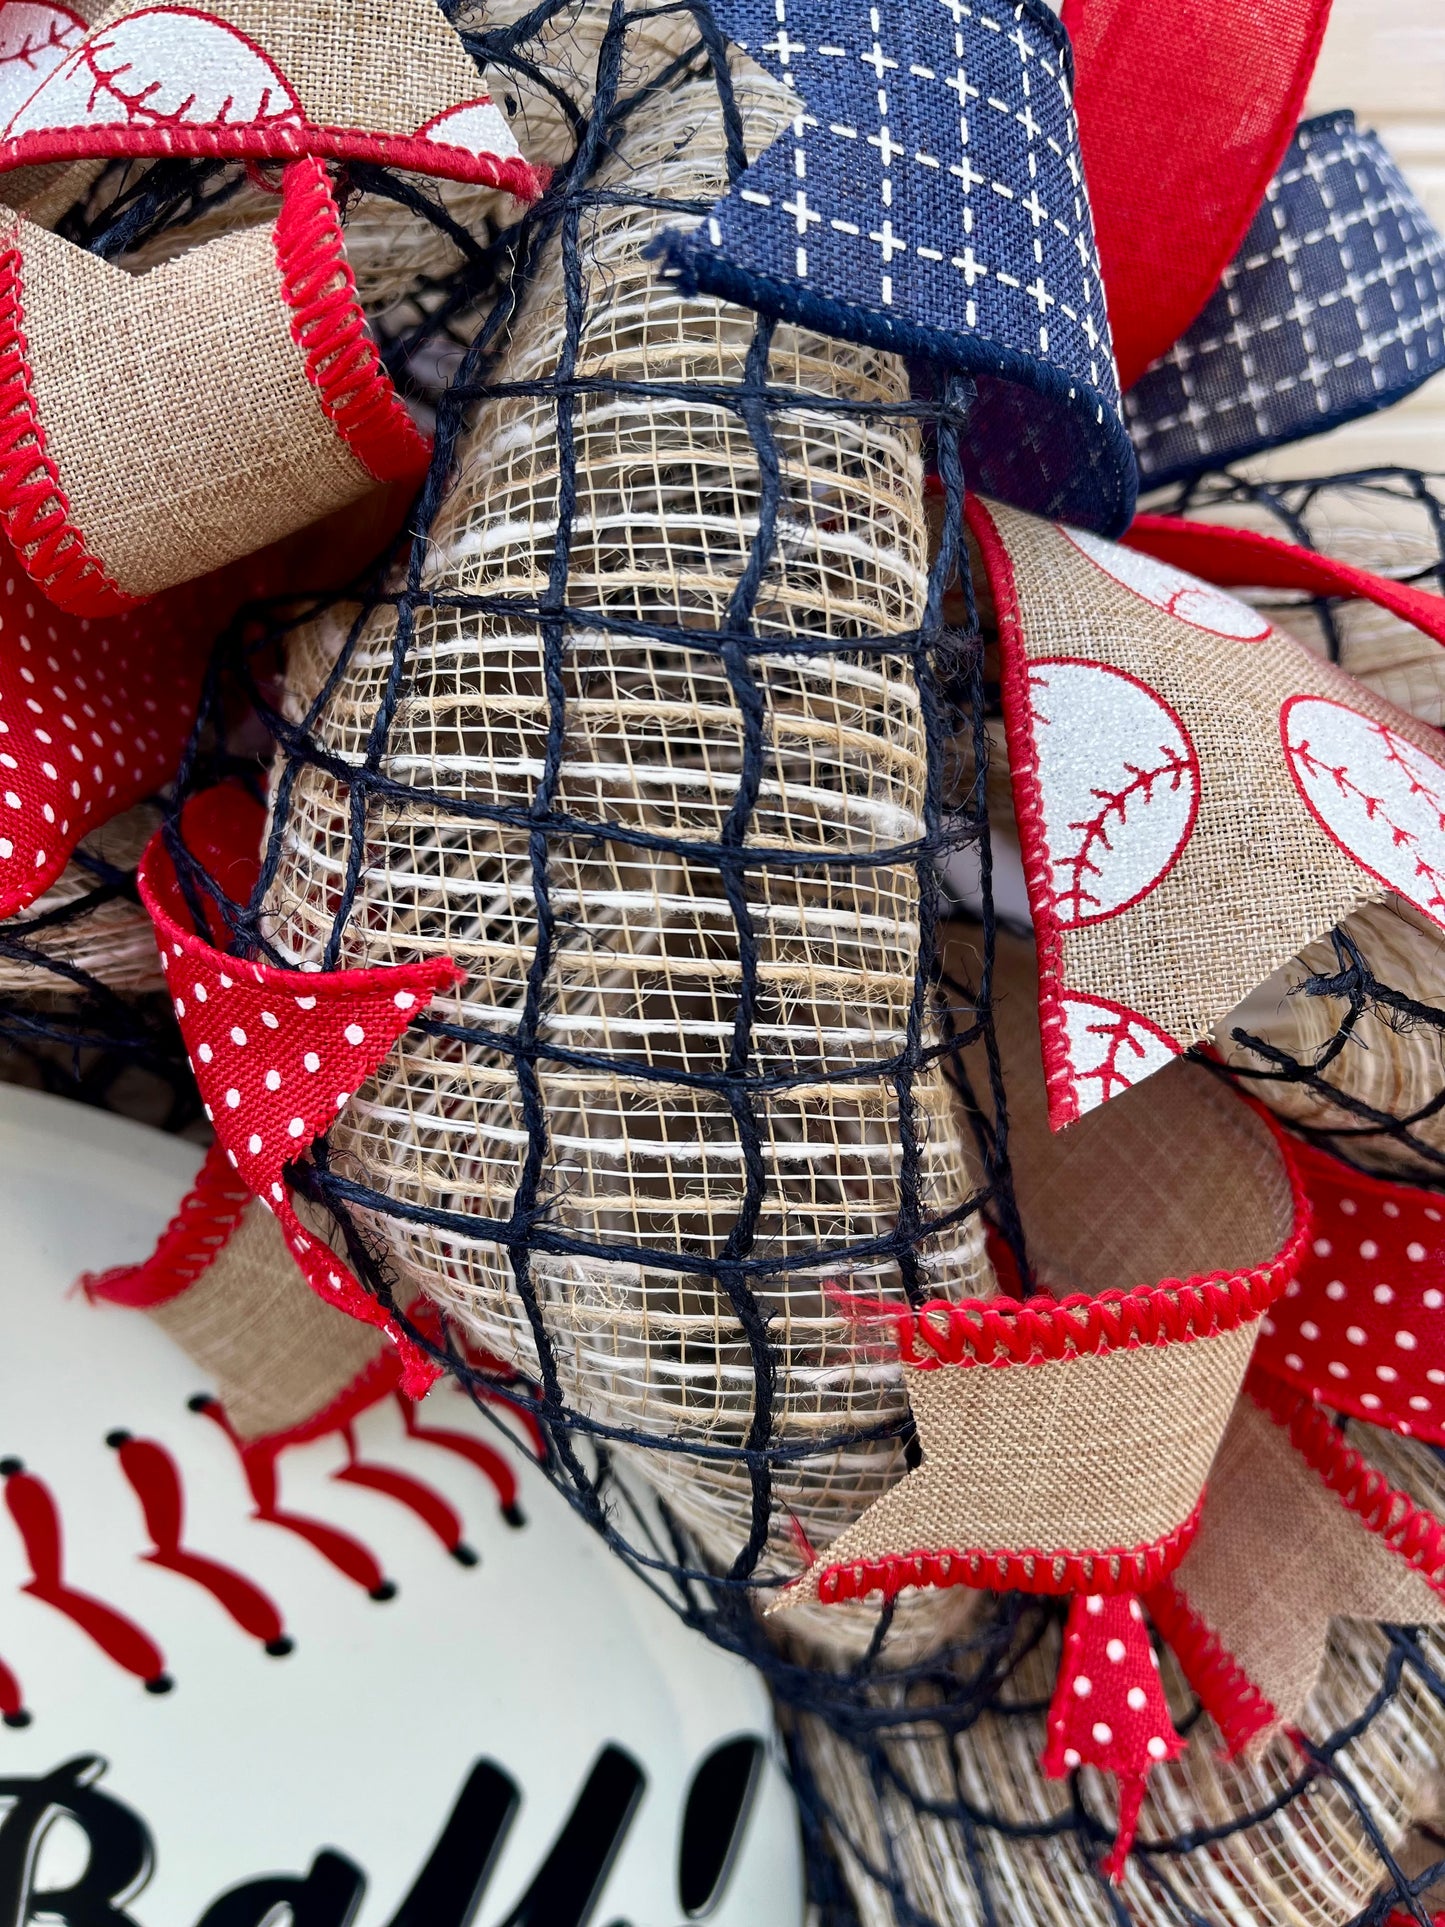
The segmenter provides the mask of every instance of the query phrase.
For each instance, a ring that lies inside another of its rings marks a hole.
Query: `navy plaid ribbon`
[[[1336,427],[1402,398],[1445,365],[1445,243],[1375,133],[1357,130],[1352,113],[1341,112],[1302,123],[1238,254],[1197,321],[1134,385],[1125,402],[1143,484],[1152,487],[1194,475]]]
[[[1125,428],[1072,103],[1072,58],[1065,31],[1040,0],[712,0],[717,26],[798,94],[798,117],[691,232],[668,231],[658,244],[668,273],[690,293],[705,292],[823,332],[898,352],[928,366],[929,384],[945,369],[970,377],[977,389],[965,435],[970,484],[1030,510],[1109,532],[1121,531],[1132,512],[1137,477]]]

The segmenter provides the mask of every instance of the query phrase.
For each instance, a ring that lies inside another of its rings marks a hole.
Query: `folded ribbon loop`
[[[141,897],[155,924],[161,961],[199,1087],[222,1150],[251,1192],[273,1213],[295,1261],[321,1300],[386,1333],[402,1361],[404,1390],[419,1397],[436,1376],[436,1369],[324,1241],[301,1222],[291,1196],[285,1167],[302,1154],[386,1056],[399,1034],[437,990],[457,982],[462,974],[447,960],[328,973],[303,973],[230,958],[199,936],[162,833],[149,845],[138,876]],[[262,812],[239,791],[225,787],[196,798],[182,815],[182,833],[213,875],[219,871],[234,883],[257,873]]]

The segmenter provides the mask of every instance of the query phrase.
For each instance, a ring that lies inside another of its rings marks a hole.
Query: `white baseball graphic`
[[[9,121],[7,137],[84,124],[234,128],[304,123],[304,115],[292,89],[262,49],[220,19],[184,8],[160,7],[129,15],[89,37]]]
[[[1065,992],[1059,1001],[1064,1020],[1075,1096],[1080,1114],[1096,1108],[1160,1070],[1180,1053],[1180,1046],[1147,1018],[1105,999]]]
[[[1158,609],[1207,632],[1237,641],[1258,642],[1271,634],[1271,624],[1262,613],[1216,587],[1151,556],[1104,540],[1094,534],[1070,528],[1064,531],[1075,546],[1110,577]]]
[[[263,1518],[237,1452],[205,1400],[197,1368],[144,1313],[89,1302],[71,1289],[80,1273],[145,1255],[195,1173],[196,1148],[56,1099],[0,1086],[0,1296],[6,1308],[0,1417],[0,1919],[70,1927],[479,1927],[512,1917],[562,1927],[672,1927],[700,1913],[715,1927],[800,1927],[802,1878],[793,1805],[773,1756],[768,1699],[757,1674],[686,1629],[602,1544],[518,1449],[444,1381],[406,1423],[392,1398],[362,1414],[349,1443],[334,1433],[278,1457],[280,1510]],[[510,1525],[485,1466],[489,1450],[520,1482]]]
[[[41,84],[58,68],[86,30],[84,21],[69,9],[35,0],[4,0],[0,7],[0,126],[9,121]]]
[[[1370,875],[1445,928],[1445,766],[1381,723],[1341,703],[1321,697],[1301,695],[1288,699],[1280,709],[1280,732],[1286,763],[1302,798],[1327,834]]]
[[[1181,721],[1161,698],[1127,673],[1093,662],[1045,658],[1029,664],[1028,676],[1048,879],[1054,917],[1066,929],[1114,916],[1155,888],[1188,843],[1199,805],[1199,768],[1194,748]]]
[[[446,111],[417,131],[419,136],[435,143],[456,146],[478,155],[517,155],[520,151],[508,125],[498,108],[488,97]]]

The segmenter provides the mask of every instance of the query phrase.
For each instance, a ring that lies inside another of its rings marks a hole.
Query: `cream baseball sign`
[[[685,1629],[578,1521],[533,1465],[455,1390],[441,1384],[410,1418],[394,1399],[371,1408],[348,1431],[286,1450],[266,1518],[197,1367],[144,1315],[88,1301],[70,1288],[81,1273],[145,1254],[193,1174],[196,1149],[54,1100],[0,1089],[0,1293],[9,1307],[0,1394],[0,1927],[281,1927],[524,1927],[672,1927],[703,1912],[722,1927],[799,1921],[802,1885],[793,1811],[774,1756],[767,1699],[754,1675]]]

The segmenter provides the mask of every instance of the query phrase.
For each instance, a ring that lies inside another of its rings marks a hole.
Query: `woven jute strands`
[[[1186,1522],[1200,1499],[1254,1343],[1254,1319],[1243,1317],[1208,1335],[1095,1350],[1080,1324],[1077,1353],[1006,1363],[980,1348],[963,1364],[908,1366],[904,1375],[924,1462],[826,1549],[827,1566],[935,1553],[1022,1553],[1031,1581],[1053,1552],[1084,1554],[1154,1546]],[[1060,1298],[1153,1286],[1167,1295],[1183,1281],[1228,1281],[1272,1264],[1292,1238],[1295,1216],[1289,1172],[1268,1127],[1202,1067],[1177,1062],[1114,1104],[1055,1134],[1048,1129],[1030,957],[1021,942],[1001,936],[997,956],[995,1027],[1009,1100],[1009,1148],[1018,1213],[1039,1286]],[[778,1603],[780,1611],[817,1587],[816,1567]],[[958,940],[949,953],[967,973],[966,943]]]
[[[85,993],[87,976],[111,990],[133,993],[158,989],[162,982],[151,923],[138,904],[123,894],[113,894],[84,862],[73,859],[57,881],[23,913],[0,924],[0,937],[24,946],[26,958],[0,952],[0,993],[24,992],[68,999]],[[80,852],[114,870],[132,871],[157,823],[158,811],[139,805],[85,838]]]
[[[1007,586],[996,580],[1016,808],[1045,965],[1041,974],[1045,1043],[1056,1121],[1098,1102],[1211,1032],[1222,1016],[1301,947],[1357,908],[1390,893],[1366,860],[1412,865],[1411,881],[1429,897],[1443,839],[1433,819],[1389,844],[1396,824],[1388,777],[1401,754],[1422,758],[1407,811],[1445,787],[1438,736],[1278,631],[1231,632],[1217,602],[1196,621],[1183,619],[1150,593],[1147,573],[1120,551],[1002,508],[989,511],[1009,561],[1016,610],[1010,618]],[[1080,747],[1118,740],[1124,695],[1149,710],[1148,753],[1163,742],[1178,761],[1147,783],[1121,749],[1128,801],[1116,820],[1103,818],[1112,769],[1100,771],[1094,791],[1107,840],[1088,822],[1062,821],[1047,764],[1065,729]],[[1077,1049],[1085,1030],[1078,1013],[1110,1008],[1138,1043],[1132,1070],[1115,1058],[1102,1069]],[[1192,790],[1197,808],[1177,828],[1173,847],[1153,847],[1137,826]],[[1121,902],[1100,891],[1101,863],[1129,872],[1131,893]],[[1050,675],[1088,687],[1048,698]],[[1287,724],[1294,702],[1309,721]],[[1236,603],[1246,630],[1253,614]]]
[[[1219,1024],[1215,1040],[1228,1061],[1245,1074],[1278,1072],[1298,1063],[1310,1073],[1308,1082],[1285,1074],[1250,1077],[1249,1089],[1288,1120],[1333,1137],[1335,1147],[1356,1163],[1390,1175],[1438,1180],[1445,1171],[1445,1112],[1437,1100],[1445,1082],[1445,1031],[1428,1022],[1413,1021],[1370,997],[1357,1009],[1347,990],[1319,993],[1306,988],[1312,978],[1335,979],[1350,961],[1329,936],[1309,945],[1240,1004]],[[1445,933],[1397,900],[1356,912],[1339,925],[1341,938],[1355,949],[1371,976],[1381,985],[1426,1004],[1437,1002],[1445,975]]]
[[[327,1305],[306,1287],[272,1215],[253,1199],[214,1258],[187,1289],[147,1313],[178,1343],[212,1384],[238,1436],[248,1440],[296,1430],[326,1411],[376,1363],[384,1350],[380,1334]],[[325,1228],[312,1213],[309,1227],[320,1234]]]
[[[717,1095],[649,1080],[645,1073],[723,1069],[738,990],[737,934],[714,867],[613,842],[554,842],[548,858],[557,947],[541,1030],[548,1041],[618,1059],[615,1071],[541,1064],[549,1223],[572,1234],[670,1252],[719,1250],[745,1196],[734,1121]],[[768,739],[753,835],[773,845],[867,856],[922,834],[926,747],[913,673],[895,659],[845,653],[848,636],[898,634],[920,623],[927,577],[920,451],[910,423],[798,407],[775,417],[787,523],[755,612],[759,633],[837,639],[837,654],[756,659]],[[526,808],[543,769],[547,716],[542,637],[531,622],[420,610],[382,768],[440,800],[371,810],[356,904],[341,935],[343,963],[447,953],[469,972],[464,993],[436,1014],[514,1032],[538,935],[527,835],[451,816],[449,796]],[[757,458],[737,413],[691,395],[642,401],[599,394],[574,403],[578,479],[568,603],[661,623],[718,625],[757,536]],[[663,286],[642,251],[676,202],[711,198],[725,183],[723,127],[711,76],[660,92],[629,118],[595,183],[662,206],[601,205],[583,216],[580,379],[739,384],[755,326],[751,314]],[[686,1444],[740,1446],[751,1421],[755,1366],[733,1308],[704,1273],[538,1250],[530,1263],[565,1396],[584,1412]],[[720,663],[680,647],[572,628],[566,658],[566,740],[556,808],[678,838],[718,838],[738,787],[743,729]],[[919,944],[917,875],[909,863],[753,873],[749,905],[758,945],[758,1059],[792,1073],[884,1060],[902,1045]],[[502,1052],[410,1033],[332,1134],[334,1166],[404,1203],[505,1218],[528,1147],[515,1067]],[[780,1090],[757,1103],[767,1192],[753,1250],[780,1256],[887,1234],[898,1210],[896,1097],[887,1078]],[[430,587],[535,598],[544,590],[557,526],[557,414],[551,395],[504,395],[482,407],[434,532]],[[902,1416],[896,1368],[875,1358],[828,1297],[829,1273],[801,1266],[759,1286],[775,1373],[774,1440],[803,1445]],[[501,1247],[376,1211],[366,1221],[402,1278],[416,1279],[493,1352],[535,1371],[535,1341]],[[347,803],[328,777],[298,769],[269,907],[271,938],[299,962],[321,954],[347,858]],[[901,1449],[892,1441],[803,1455],[774,1471],[775,1553],[791,1566],[787,1513],[824,1544],[900,1472]],[[708,1550],[729,1560],[747,1540],[753,1494],[743,1463],[643,1450],[630,1455]],[[854,403],[898,403],[908,394],[900,361],[783,328],[772,342],[771,382]],[[330,752],[359,762],[392,662],[393,620],[381,614],[362,626],[312,729]],[[914,1079],[926,1212],[960,1209],[974,1182],[937,1067]],[[555,248],[544,260],[497,377],[499,388],[550,378],[563,344],[564,267]],[[987,1290],[990,1273],[971,1219],[927,1240],[918,1262],[930,1290],[953,1297]],[[290,657],[290,713],[302,717],[347,639],[343,616],[301,638]],[[754,154],[793,111],[781,90],[739,71],[739,103]],[[881,1259],[849,1274],[856,1290],[894,1292],[894,1265]]]
[[[933,1719],[937,1702],[920,1690],[911,1700],[917,1721],[883,1743],[886,1772],[876,1778],[859,1752],[813,1717],[792,1724],[827,1813],[827,1831],[865,1927],[948,1927],[983,1919],[981,1887],[1013,1927],[1178,1927],[1182,1907],[1217,1927],[1346,1927],[1389,1882],[1361,1812],[1408,1868],[1414,1827],[1432,1817],[1445,1738],[1445,1710],[1413,1674],[1338,1755],[1342,1778],[1321,1775],[1300,1787],[1301,1759],[1287,1738],[1276,1738],[1261,1755],[1224,1761],[1218,1734],[1206,1716],[1193,1724],[1186,1752],[1151,1772],[1136,1852],[1117,1891],[1107,1886],[1071,1824],[1072,1787],[1045,1778],[1036,1763],[1045,1738],[1044,1713],[1060,1650],[1057,1630],[1022,1660],[999,1704],[954,1737]],[[1341,1620],[1334,1625],[1324,1670],[1301,1721],[1307,1734],[1324,1737],[1367,1714],[1389,1656],[1386,1635],[1373,1625]],[[1087,1768],[1079,1777],[1081,1796],[1105,1825],[1111,1824],[1111,1795],[1104,1778]],[[1160,1660],[1170,1703],[1183,1720],[1192,1699],[1167,1650]],[[904,1706],[903,1690],[883,1682],[863,1689],[866,1710]],[[893,1908],[869,1865],[897,1878],[912,1912]],[[1198,1833],[1195,1843],[1148,1861],[1152,1840]],[[1427,1630],[1421,1643],[1436,1668],[1445,1660],[1445,1639]],[[1439,1859],[1439,1847],[1425,1846],[1420,1868]],[[975,1819],[951,1818],[960,1800]]]
[[[24,385],[74,527],[122,595],[139,598],[210,571],[356,499],[375,484],[326,415],[295,339],[270,230],[226,236],[138,279],[49,233],[22,222],[15,237],[28,379]],[[26,474],[24,421],[11,418],[17,442],[8,462],[21,486],[37,483],[41,468]],[[24,530],[11,521],[25,557]]]

